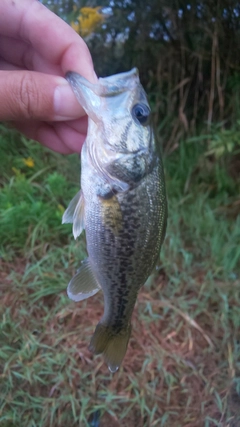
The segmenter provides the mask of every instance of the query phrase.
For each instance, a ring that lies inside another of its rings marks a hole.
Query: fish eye
[[[135,104],[132,109],[132,113],[133,117],[137,119],[139,122],[141,124],[145,126],[148,125],[149,121],[150,114],[150,110],[148,106],[144,104]]]

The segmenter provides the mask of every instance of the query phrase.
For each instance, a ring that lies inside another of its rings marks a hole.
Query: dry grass
[[[88,350],[88,343],[103,310],[102,296],[98,294],[86,302],[76,304],[67,302],[65,294],[46,296],[29,306],[32,292],[26,284],[16,289],[15,281],[21,281],[25,267],[22,259],[17,259],[14,264],[1,264],[1,297],[3,305],[15,330],[9,334],[11,351],[5,350],[8,356],[1,378],[12,383],[11,391],[5,394],[2,415],[7,414],[24,399],[29,399],[29,403],[41,405],[41,426],[63,426],[67,422],[73,425],[90,425],[91,415],[99,409],[102,416],[99,426],[174,426],[194,427],[218,425],[224,427],[238,425],[233,423],[240,406],[239,394],[230,390],[231,382],[235,376],[234,347],[239,336],[233,325],[227,338],[221,318],[216,318],[216,310],[221,314],[221,309],[216,304],[215,298],[210,298],[206,301],[201,293],[204,286],[215,286],[214,291],[227,288],[231,295],[228,303],[233,307],[235,303],[234,294],[226,282],[208,283],[205,274],[200,274],[196,277],[194,288],[190,288],[184,282],[169,302],[169,280],[164,275],[157,277],[149,290],[143,288],[140,292],[133,318],[133,331],[128,350],[122,367],[117,374],[111,375],[101,357],[93,357]],[[14,282],[8,278],[14,268]],[[31,425],[31,416],[27,416],[27,425]],[[181,308],[182,302],[188,307],[187,311]],[[203,303],[205,308],[198,313],[198,309]],[[237,282],[231,286],[240,287]]]

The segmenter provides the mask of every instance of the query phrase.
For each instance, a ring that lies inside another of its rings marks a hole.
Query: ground
[[[0,160],[3,173],[0,185],[0,230],[1,250],[0,273],[1,320],[0,327],[0,423],[2,427],[28,426],[46,427],[77,426],[104,427],[113,426],[230,427],[240,427],[240,331],[239,232],[238,191],[223,166],[214,163],[204,169],[202,156],[198,149],[187,146],[165,160],[169,207],[169,219],[166,240],[156,269],[139,294],[132,321],[133,330],[127,353],[119,372],[110,374],[101,356],[95,357],[88,350],[90,339],[103,311],[103,298],[101,292],[85,302],[75,303],[67,299],[66,285],[86,255],[84,235],[75,242],[71,235],[71,226],[61,225],[62,212],[78,189],[78,160],[77,156],[62,158],[2,128]]]

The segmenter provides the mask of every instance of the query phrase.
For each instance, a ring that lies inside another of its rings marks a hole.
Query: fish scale
[[[145,93],[139,81],[137,70],[135,69],[129,72],[99,80],[99,85],[93,85],[75,73],[69,73],[67,77],[77,98],[89,116],[88,134],[81,153],[81,192],[70,204],[63,217],[63,222],[73,222],[73,231],[75,239],[85,226],[88,258],[68,285],[68,294],[75,302],[90,297],[102,289],[104,297],[104,313],[90,342],[90,349],[96,354],[103,354],[111,372],[115,372],[119,367],[125,355],[131,331],[131,318],[139,289],[143,286],[159,258],[160,249],[164,239],[167,220],[167,207],[163,169],[161,157],[157,152],[150,119],[150,110]]]

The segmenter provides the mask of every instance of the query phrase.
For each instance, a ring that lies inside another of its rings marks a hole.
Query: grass
[[[204,156],[204,146],[198,142],[186,142],[165,160],[169,203],[169,219],[167,235],[159,263],[154,273],[140,293],[133,317],[133,331],[126,357],[120,371],[114,375],[110,374],[101,357],[93,357],[88,350],[89,341],[103,310],[102,296],[98,294],[87,301],[75,304],[66,297],[66,285],[86,255],[84,237],[75,242],[71,234],[71,226],[61,225],[62,212],[78,189],[79,163],[77,156],[64,157],[51,152],[2,127],[0,131],[0,276],[1,318],[0,331],[0,427],[49,427],[74,426],[105,427],[111,426],[220,427],[238,427],[240,423],[240,297],[239,264],[240,254],[239,181],[232,178],[225,164]]]

